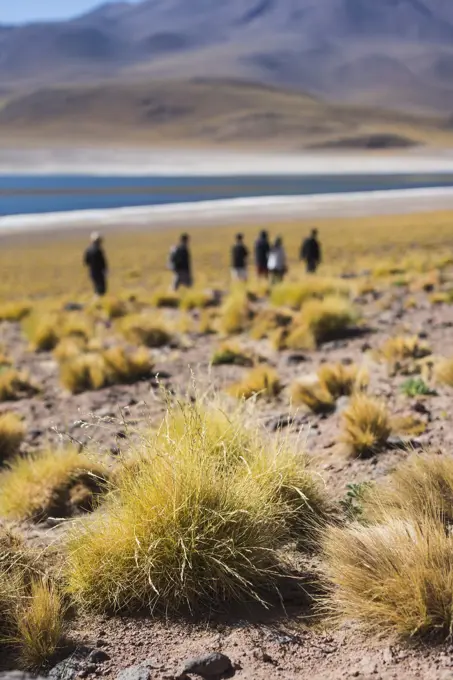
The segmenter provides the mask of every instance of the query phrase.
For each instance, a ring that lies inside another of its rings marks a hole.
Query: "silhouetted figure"
[[[306,265],[306,269],[308,273],[315,273],[321,261],[321,249],[318,237],[318,229],[313,229],[310,236],[303,241],[300,253],[300,260],[305,261]]]
[[[170,255],[170,267],[174,273],[173,290],[176,291],[182,286],[189,287],[193,285],[191,260],[191,256],[188,245],[189,245],[189,234],[182,234],[180,238],[179,244],[172,249]]]
[[[287,260],[282,238],[278,237],[275,242],[270,251],[268,261],[268,270],[271,277],[271,283],[274,284],[282,281],[287,271]]]
[[[233,278],[239,281],[247,281],[248,275],[247,269],[249,253],[248,249],[244,243],[244,238],[242,234],[236,234],[236,241],[231,251],[231,260],[232,274]]]
[[[105,254],[103,248],[103,240],[100,234],[96,232],[91,235],[91,245],[86,249],[84,257],[84,264],[88,267],[90,275],[96,295],[101,296],[105,296],[107,289],[107,273],[108,269]]]
[[[268,261],[270,250],[270,245],[268,237],[268,233],[266,231],[262,231],[259,237],[255,243],[255,261],[257,272],[258,277],[268,278]]]

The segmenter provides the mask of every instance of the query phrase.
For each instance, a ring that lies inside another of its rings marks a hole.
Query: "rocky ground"
[[[332,342],[313,352],[275,352],[267,341],[253,342],[247,334],[237,340],[255,351],[275,367],[285,388],[275,399],[256,401],[255,416],[271,434],[289,424],[294,444],[310,452],[315,470],[322,476],[330,493],[338,500],[345,496],[347,484],[381,477],[409,454],[410,448],[424,447],[449,452],[453,439],[450,389],[438,387],[436,396],[410,398],[402,394],[401,385],[407,377],[400,375],[390,376],[385,365],[374,360],[372,354],[389,336],[419,334],[430,344],[434,355],[450,356],[453,324],[453,306],[433,305],[425,292],[416,293],[416,308],[406,309],[407,290],[396,288],[389,294],[365,296],[360,302],[369,331],[360,337]],[[378,637],[364,637],[352,623],[338,627],[317,617],[306,601],[287,593],[283,606],[267,611],[244,608],[237,612],[213,615],[209,621],[166,620],[81,616],[70,622],[70,646],[62,656],[67,658],[49,673],[54,680],[103,677],[125,680],[169,680],[183,674],[186,662],[201,655],[219,653],[228,656],[231,666],[221,656],[208,659],[200,669],[193,665],[186,669],[189,676],[218,677],[223,674],[245,679],[286,678],[352,678],[367,679],[426,678],[432,680],[453,678],[453,645],[409,644]],[[28,451],[66,439],[118,455],[145,419],[157,424],[164,411],[160,385],[178,393],[202,391],[213,383],[219,390],[240,378],[247,369],[227,366],[214,368],[209,365],[213,350],[220,343],[217,336],[189,336],[180,348],[155,350],[156,377],[149,381],[71,396],[59,386],[57,365],[50,354],[30,353],[17,324],[3,324],[0,330],[0,341],[18,368],[26,368],[42,387],[40,396],[0,406],[2,412],[11,410],[23,414],[29,431],[23,448]],[[371,374],[370,393],[384,398],[393,416],[412,414],[426,423],[426,431],[405,446],[396,436],[385,450],[368,460],[348,459],[338,442],[343,401],[331,416],[318,416],[290,407],[289,387],[296,378],[316,371],[322,362],[366,363]],[[50,522],[46,525],[21,527],[31,540],[48,544],[65,532],[65,524]],[[0,660],[0,669],[14,666],[13,659]]]

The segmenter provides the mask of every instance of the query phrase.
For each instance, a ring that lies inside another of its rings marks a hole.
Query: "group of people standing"
[[[270,243],[268,232],[263,230],[254,244],[254,258],[257,276],[261,278],[269,279],[274,284],[282,281],[288,271],[287,258],[282,237],[276,237],[274,244]],[[190,288],[193,284],[192,261],[189,245],[190,241],[189,235],[185,233],[180,236],[179,243],[171,249],[169,257],[168,266],[173,273],[173,290],[177,291],[181,286]],[[107,291],[107,278],[108,268],[101,235],[94,232],[91,237],[91,245],[85,251],[84,262],[89,271],[96,295],[101,296],[105,295]],[[231,272],[234,280],[247,281],[250,255],[249,250],[245,244],[243,234],[238,233],[231,251]],[[309,237],[304,240],[300,248],[299,259],[305,262],[307,273],[315,273],[321,261],[321,247],[319,242],[317,229],[313,229]]]

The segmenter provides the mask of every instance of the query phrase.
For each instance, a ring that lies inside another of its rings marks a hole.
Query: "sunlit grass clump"
[[[150,377],[153,369],[153,364],[148,350],[144,346],[136,349],[129,349],[118,345],[104,350],[76,353],[72,356],[67,356],[60,364],[60,379],[63,386],[73,394],[91,390],[97,390],[114,384],[130,384]]]
[[[136,345],[142,345],[152,348],[158,348],[169,344],[172,338],[171,334],[167,326],[161,318],[155,314],[138,314],[125,317],[120,323],[120,329],[126,340]]]
[[[251,315],[249,301],[246,292],[242,289],[238,290],[233,290],[226,298],[221,308],[218,323],[218,328],[220,332],[227,335],[239,333],[245,330],[249,326]]]
[[[369,385],[369,374],[366,368],[352,364],[346,365],[340,363],[336,364],[322,364],[318,371],[318,377],[320,382],[328,391],[335,400],[343,396],[349,396],[358,391],[363,391]]]
[[[312,298],[323,298],[329,296],[343,296],[348,297],[351,293],[351,284],[343,279],[316,277],[306,277],[301,280],[296,282],[292,281],[286,281],[275,286],[272,290],[270,297],[272,304],[279,306],[287,306],[300,310],[300,306]]]
[[[279,577],[287,569],[283,550],[292,538],[296,520],[300,535],[314,534],[313,521],[325,502],[306,466],[304,456],[279,455],[278,450],[266,450],[251,437],[239,457],[227,418],[217,420],[214,428],[208,425],[213,411],[197,412],[198,406],[187,406],[176,427],[170,422],[168,440],[160,434],[142,443],[144,448],[131,474],[126,473],[104,506],[89,519],[75,526],[70,537],[67,575],[70,593],[79,605],[97,610],[132,611],[147,609],[168,612],[179,611],[210,610],[224,603],[267,600],[271,591],[277,589]],[[222,421],[227,437],[222,436]],[[213,437],[205,431],[218,433]]]
[[[63,338],[79,338],[87,341],[94,336],[95,330],[95,325],[94,318],[82,312],[62,312],[58,313],[54,312],[41,313],[37,310],[34,314],[27,318],[24,322],[23,327],[33,350],[39,352],[48,352],[54,350]]]
[[[47,450],[12,459],[0,473],[0,515],[9,519],[18,520],[32,519],[41,520],[50,516],[65,517],[93,509],[97,497],[104,488],[107,473],[105,465],[71,447],[61,450]]]
[[[250,331],[250,335],[253,339],[260,340],[272,336],[275,331],[287,328],[290,324],[293,318],[293,312],[289,312],[286,310],[282,310],[270,308],[264,308],[257,313],[253,319]]]
[[[387,363],[390,373],[394,374],[398,372],[409,374],[420,372],[420,365],[417,360],[421,360],[431,354],[431,350],[429,346],[426,342],[421,340],[416,336],[397,336],[388,339],[382,346],[376,356]]]
[[[22,399],[31,397],[35,395],[39,392],[39,387],[30,377],[27,372],[19,371],[13,368],[3,367],[0,371],[0,402],[11,401],[16,401]]]
[[[62,597],[50,580],[43,572],[39,555],[32,552],[19,536],[0,527],[0,654],[4,645],[9,647],[9,652],[13,651],[23,668],[36,671],[53,657],[61,643],[64,631],[64,617],[65,609]]]
[[[318,382],[300,380],[295,382],[291,387],[291,403],[296,406],[304,405],[310,409],[314,414],[327,414],[335,411],[336,402],[326,387]]]
[[[204,290],[193,288],[182,291],[180,298],[180,308],[185,311],[188,311],[196,309],[203,309],[212,305],[214,301],[212,294]]]
[[[25,437],[26,431],[25,425],[20,417],[13,413],[0,414],[0,464],[17,453]]]
[[[32,307],[29,303],[25,302],[10,302],[6,303],[0,304],[0,321],[17,322],[21,321],[30,314]]]
[[[300,314],[289,329],[289,333],[286,339],[286,346],[290,349],[298,350],[309,349],[314,349],[319,345],[328,341],[340,338],[357,323],[359,316],[354,306],[345,298],[337,296],[332,296],[319,300],[310,300],[304,305]]]
[[[349,405],[343,414],[343,422],[342,441],[346,446],[351,456],[365,456],[372,455],[384,447],[391,434],[391,422],[390,415],[384,403],[372,397],[362,394],[353,396]]]
[[[238,399],[249,399],[253,397],[258,397],[271,398],[276,396],[280,393],[281,389],[280,379],[276,370],[266,365],[262,365],[253,369],[245,375],[241,381],[233,385],[228,388],[228,393]]]
[[[250,352],[242,348],[240,345],[231,342],[229,343],[224,343],[216,349],[212,357],[211,362],[213,366],[226,365],[246,366],[251,367],[254,363],[254,357]]]
[[[446,358],[440,360],[434,364],[434,375],[435,379],[438,384],[443,385],[450,387],[453,387],[453,358]]]

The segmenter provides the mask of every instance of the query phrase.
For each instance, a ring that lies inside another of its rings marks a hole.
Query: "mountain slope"
[[[134,77],[232,77],[290,86],[346,100],[380,102],[400,108],[415,107],[425,110],[450,112],[453,107],[453,4],[450,0],[227,0],[146,0],[138,4],[124,2],[104,5],[72,21],[13,27],[0,27],[0,86],[31,86],[52,84],[58,82],[95,80],[106,76],[120,79]]]

